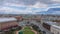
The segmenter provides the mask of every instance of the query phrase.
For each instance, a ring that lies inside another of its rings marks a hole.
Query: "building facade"
[[[43,22],[42,26],[53,34],[60,34],[60,28],[59,24],[55,23],[57,22],[53,22],[47,21],[49,22],[45,21],[47,22]]]
[[[13,17],[10,17],[10,18],[0,18],[0,34],[7,34],[6,32],[9,32],[10,30],[12,30],[12,29],[16,29],[17,27],[19,27],[18,22],[17,22],[17,19],[13,18]],[[9,34],[9,33],[8,33]]]
[[[51,32],[54,34],[60,34],[60,27],[55,25],[52,25],[51,28]]]

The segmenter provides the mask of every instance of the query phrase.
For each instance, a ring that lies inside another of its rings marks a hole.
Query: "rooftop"
[[[44,21],[44,23],[46,23],[50,25],[56,25],[58,23],[49,21]]]
[[[5,22],[12,21],[16,21],[17,19],[13,17],[5,18],[7,17],[3,18],[0,18],[0,23]]]
[[[52,25],[53,27],[60,30],[60,26],[54,25]]]
[[[52,26],[57,29],[60,29],[60,24],[56,22],[47,21],[44,23],[46,23]]]

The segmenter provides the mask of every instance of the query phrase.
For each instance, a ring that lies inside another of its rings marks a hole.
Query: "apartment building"
[[[42,25],[42,26],[53,34],[60,34],[60,24],[56,22],[46,21],[44,21]]]
[[[60,26],[54,25],[52,25],[51,28],[51,32],[54,34],[60,34]]]

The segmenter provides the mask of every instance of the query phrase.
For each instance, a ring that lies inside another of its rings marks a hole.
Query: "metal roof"
[[[53,27],[60,30],[60,26],[54,25],[52,25]]]
[[[50,25],[56,25],[58,23],[55,22],[47,21],[43,22],[46,23]]]
[[[13,17],[8,17],[10,18],[0,18],[0,23],[5,22],[12,21],[16,21],[17,19]]]

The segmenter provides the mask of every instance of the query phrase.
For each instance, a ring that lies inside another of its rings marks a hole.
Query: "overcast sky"
[[[16,14],[14,13],[19,14],[31,14],[31,13],[35,14],[36,12],[47,11],[49,8],[54,7],[60,7],[60,0],[0,0],[0,12],[3,13],[7,13],[7,14],[11,13]]]

